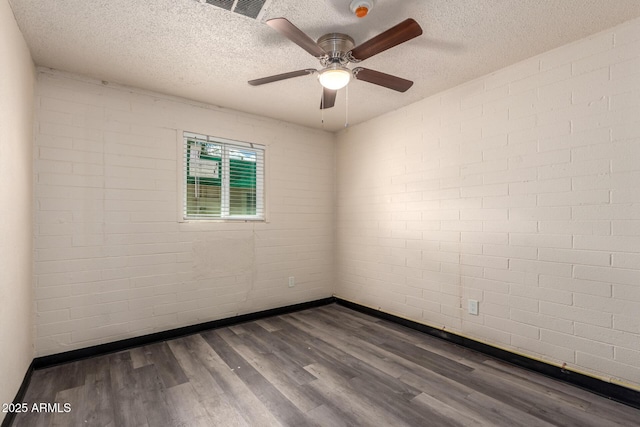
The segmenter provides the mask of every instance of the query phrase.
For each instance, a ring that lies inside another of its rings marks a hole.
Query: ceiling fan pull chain
[[[324,96],[324,88],[321,86],[320,85],[321,91],[321,122],[323,130],[324,128],[324,105],[325,101]]]
[[[345,123],[344,127],[347,128],[349,124],[348,119],[349,100],[348,93],[349,91],[348,86],[349,88],[348,84],[345,89],[346,108],[345,109]]]

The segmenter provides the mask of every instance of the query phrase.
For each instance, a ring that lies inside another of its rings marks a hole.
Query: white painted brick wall
[[[541,55],[339,133],[337,147],[337,241],[338,295],[365,304],[484,341],[597,376],[640,388],[640,184],[640,19]],[[466,299],[480,300],[480,316],[466,314]]]
[[[36,353],[41,356],[193,324],[330,296],[333,292],[333,243],[334,136],[328,133],[127,88],[110,85],[67,74],[40,70],[36,89],[35,180],[35,248]],[[268,223],[179,222],[179,199],[182,135],[182,130],[267,145],[266,184]],[[288,288],[288,276],[295,276],[296,287]]]

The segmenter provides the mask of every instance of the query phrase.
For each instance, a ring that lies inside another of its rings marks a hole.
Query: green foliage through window
[[[185,133],[184,157],[185,169],[185,184],[184,215],[185,219],[263,219],[264,191],[264,150],[262,146]]]

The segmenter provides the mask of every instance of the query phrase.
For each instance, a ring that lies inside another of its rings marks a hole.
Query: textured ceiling
[[[640,16],[639,0],[378,0],[369,16],[359,20],[349,10],[350,0],[268,0],[258,19],[249,18],[197,0],[155,0],[141,1],[121,0],[8,0],[37,65],[76,73],[98,79],[137,87],[332,131],[340,129],[345,125],[347,98],[344,90],[339,91],[335,108],[319,111],[321,88],[315,76],[311,75],[255,87],[248,85],[248,80],[305,68],[320,68],[316,59],[265,24],[266,18],[285,17],[315,40],[327,32],[343,32],[353,36],[357,45],[409,17],[413,18],[423,27],[424,35],[362,62],[362,66],[412,80],[416,83],[407,93],[399,93],[361,81],[353,81],[348,87],[348,122],[356,124],[519,61]]]

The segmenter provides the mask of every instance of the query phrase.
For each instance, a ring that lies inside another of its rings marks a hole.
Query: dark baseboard
[[[557,379],[640,410],[640,392],[623,386],[608,382],[583,374],[536,360],[471,339],[435,328],[348,301],[335,297],[336,303],[359,312],[396,323],[464,347],[475,350],[511,364]]]
[[[17,404],[24,402],[24,398],[26,393],[27,388],[31,380],[32,374],[34,370],[34,365],[33,360],[28,368],[21,385],[12,403]],[[7,412],[4,418],[0,427],[10,427],[12,424],[16,415],[16,412]]]
[[[206,330],[229,326],[259,319],[298,311],[330,304],[335,301],[334,296],[322,299],[291,305],[233,317],[212,321],[131,338],[51,355],[38,357],[33,360],[33,369],[41,369],[78,360],[116,352],[139,346],[172,339],[201,332]]]

